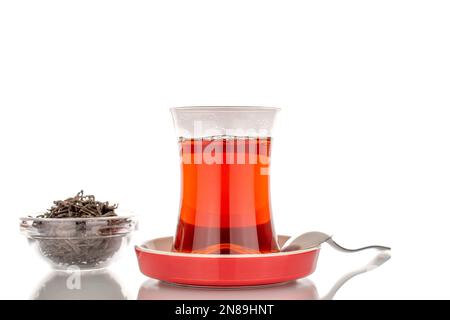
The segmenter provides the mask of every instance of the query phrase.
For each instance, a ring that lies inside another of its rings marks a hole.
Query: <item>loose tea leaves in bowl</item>
[[[47,212],[42,215],[38,216],[38,218],[85,218],[118,216],[114,211],[118,208],[118,204],[109,205],[109,202],[104,202],[96,201],[94,195],[85,195],[82,189],[76,196],[62,200],[54,201],[54,206],[47,210]]]
[[[128,244],[132,233],[136,228],[136,221],[134,217],[126,216],[119,216],[116,212],[118,205],[111,205],[107,202],[97,201],[93,195],[84,195],[82,190],[73,197],[62,200],[54,201],[54,205],[44,213],[39,215],[35,218],[30,217],[21,219],[21,231],[29,238],[30,242],[38,248],[40,253],[55,267],[60,269],[75,265],[83,269],[90,269],[106,267],[116,256],[118,252]]]

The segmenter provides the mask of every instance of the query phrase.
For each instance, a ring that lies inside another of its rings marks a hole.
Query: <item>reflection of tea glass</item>
[[[189,253],[218,253],[222,254],[257,253],[279,252],[271,217],[269,185],[269,172],[273,125],[275,116],[279,109],[266,107],[184,107],[171,109],[179,142],[182,174],[180,210],[178,225],[173,250]]]

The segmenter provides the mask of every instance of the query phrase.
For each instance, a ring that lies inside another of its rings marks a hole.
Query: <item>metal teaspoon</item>
[[[332,247],[337,250],[345,252],[356,252],[368,249],[387,250],[391,250],[390,247],[375,245],[367,246],[355,249],[350,249],[343,247],[335,242],[330,235],[320,232],[313,231],[305,233],[297,237],[293,237],[289,238],[287,242],[283,245],[280,251],[285,252],[299,250],[304,250],[312,248],[317,247],[323,243],[328,243]]]

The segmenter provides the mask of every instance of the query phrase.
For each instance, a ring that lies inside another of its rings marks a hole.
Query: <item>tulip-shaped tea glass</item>
[[[266,107],[181,107],[171,109],[179,141],[181,161],[181,198],[179,219],[173,249],[178,252],[193,253],[236,254],[269,253],[279,251],[271,216],[269,181],[270,152],[272,140],[271,133],[275,116],[279,109]]]

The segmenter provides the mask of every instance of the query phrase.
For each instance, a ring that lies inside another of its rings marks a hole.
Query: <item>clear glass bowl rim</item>
[[[184,112],[182,111],[193,112],[277,112],[281,110],[281,109],[277,107],[259,106],[184,106],[180,107],[176,107],[170,108],[171,111],[176,113],[177,111]]]
[[[102,217],[82,218],[42,218],[26,217],[20,218],[20,230],[26,237],[34,239],[76,239],[99,238],[116,237],[128,235],[137,230],[138,226],[138,221],[136,217],[132,215],[125,216]],[[67,229],[63,230],[43,228],[43,229],[33,225],[34,222],[43,222],[50,226],[62,225],[61,226],[67,225]],[[98,228],[121,228],[119,232],[114,233],[98,234]],[[87,228],[85,232],[80,232],[74,228],[71,227],[78,222],[84,222]],[[124,221],[120,223],[112,225],[106,225],[106,223],[111,221]],[[57,234],[60,232],[65,234]]]
[[[23,221],[32,221],[53,222],[62,222],[60,223],[69,222],[78,222],[85,221],[94,222],[98,221],[117,220],[122,220],[126,219],[131,220],[135,223],[137,220],[136,216],[132,215],[129,215],[125,216],[119,216],[101,217],[79,218],[49,218],[27,217],[22,217],[18,220]]]

